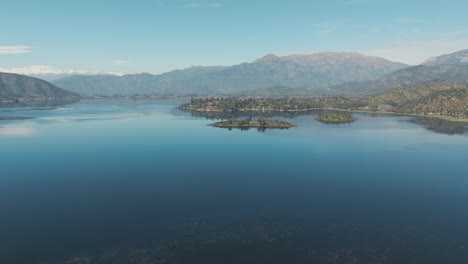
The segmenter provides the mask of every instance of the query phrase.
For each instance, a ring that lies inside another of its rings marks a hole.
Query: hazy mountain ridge
[[[437,65],[448,64],[453,64],[457,65],[468,66],[468,49],[464,50],[452,53],[430,58],[423,63],[423,65],[433,66]]]
[[[187,80],[199,75],[219,71],[225,67],[219,66],[211,66],[209,67],[195,66],[182,70],[178,70],[158,75],[153,75],[148,73],[134,74],[129,74],[121,76],[98,75],[90,76],[86,76],[76,75],[53,81],[56,85],[81,94],[120,94],[124,95],[143,94],[176,94],[179,88],[187,84]]]
[[[350,96],[356,96],[374,94],[383,93],[395,88],[415,85],[435,80],[453,82],[458,82],[463,83],[468,82],[468,66],[450,65],[446,65],[440,65],[432,66],[420,65],[407,68],[391,73],[376,80],[359,83],[348,83],[331,87],[326,90],[322,90],[320,95],[331,96],[337,95]]]
[[[338,78],[339,82],[349,82],[349,80],[358,82],[376,79],[392,72],[408,67],[409,65],[390,61],[382,58],[362,55],[358,53],[346,52],[325,52],[321,53],[306,55],[292,55],[286,56],[283,58],[312,68],[316,72],[327,75],[331,75],[334,80]]]
[[[394,71],[407,67],[407,65],[391,62],[384,59],[362,55],[357,53],[319,53],[308,55],[292,55],[280,57],[271,54],[263,57],[251,63],[246,63],[229,67],[217,73],[200,76],[191,81],[200,85],[199,89],[214,87],[221,93],[228,94],[274,86],[285,86],[293,88],[305,88],[313,90],[352,81],[357,81],[372,80]]]
[[[0,73],[0,98],[2,101],[23,100],[54,100],[74,98],[80,97],[75,93],[67,91],[52,84],[46,81],[39,79],[18,74]]]
[[[271,54],[258,59],[251,63],[244,63],[228,67],[194,67],[158,75],[140,74],[120,76],[113,76],[100,77],[94,76],[75,76],[54,81],[56,85],[75,92],[85,94],[136,94],[140,93],[153,94],[235,94],[241,91],[250,91],[275,86],[285,86],[295,88],[317,89],[348,82],[366,81],[376,79],[394,71],[407,67],[407,65],[390,61],[380,58],[367,56],[356,53],[338,53],[329,52],[307,55],[292,55],[280,57]]]
[[[362,55],[357,53],[335,52],[326,52],[314,54],[300,54],[281,56],[270,54],[249,63],[244,63],[228,67],[217,66],[209,67],[197,66],[158,75],[154,75],[146,73],[120,76],[102,75],[92,75],[86,76],[78,75],[63,78],[52,82],[58,86],[80,94],[129,95],[142,94],[177,95],[197,94],[202,95],[237,95],[274,97],[293,96],[360,96],[384,93],[400,87],[408,87],[432,81],[443,81],[464,83],[468,82],[468,66],[462,64],[446,63],[448,58],[468,56],[468,50],[464,50],[455,53],[441,56],[431,59],[431,65],[408,66],[403,64],[389,61],[382,58]]]

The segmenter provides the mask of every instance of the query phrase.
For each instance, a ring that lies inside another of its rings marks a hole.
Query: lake
[[[401,263],[468,263],[468,134],[466,125],[414,117],[354,113],[358,121],[351,124],[323,124],[315,120],[316,113],[277,118],[286,120],[299,126],[287,130],[246,131],[209,127],[209,123],[219,121],[177,110],[177,102],[161,102],[118,100],[86,100],[77,103],[42,107],[0,108],[0,263],[88,263]]]

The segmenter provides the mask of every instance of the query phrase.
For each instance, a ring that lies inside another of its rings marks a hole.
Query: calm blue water
[[[415,123],[411,117],[355,115],[359,120],[353,124],[327,125],[315,121],[314,115],[299,116],[288,120],[299,126],[290,130],[244,131],[208,127],[209,120],[176,110],[176,103],[117,101],[85,101],[53,109],[0,109],[0,116],[27,116],[36,118],[25,120],[0,120],[0,263],[155,263],[160,258],[169,263],[468,263],[468,135],[463,127],[437,127],[437,122]]]

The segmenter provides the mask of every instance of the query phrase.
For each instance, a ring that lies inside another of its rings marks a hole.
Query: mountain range
[[[0,102],[7,102],[19,100],[58,100],[76,98],[80,96],[77,94],[60,88],[46,81],[39,79],[22,75],[6,73],[0,73]]]
[[[136,74],[130,74],[122,76],[100,75],[76,75],[59,79],[52,82],[58,86],[77,93],[91,95],[123,95],[146,94],[186,94],[194,92],[189,87],[194,87],[189,83],[193,78],[202,75],[216,72],[225,68],[218,66],[207,67],[195,66],[186,69],[173,71],[158,75],[153,75],[148,73]],[[187,89],[181,89],[181,87],[188,87]]]
[[[146,73],[121,75],[102,74],[74,75],[54,80],[47,87],[60,87],[77,94],[94,95],[131,95],[140,94],[163,95],[208,95],[261,96],[283,97],[288,96],[359,96],[384,93],[396,88],[416,85],[434,80],[461,83],[468,83],[468,49],[453,53],[431,58],[421,65],[411,66],[377,57],[368,56],[356,53],[338,52],[281,56],[270,54],[249,63],[244,63],[228,67],[218,66],[205,67],[197,66],[157,75]],[[6,98],[18,97],[22,94],[18,91],[25,91],[24,97],[40,98],[41,92],[10,87],[8,93],[5,89],[1,97]],[[45,68],[22,68],[31,74],[52,72],[68,74],[73,72],[59,72]]]
[[[376,79],[392,72],[408,67],[408,65],[389,61],[382,58],[366,56],[356,53],[342,53],[329,52],[307,55],[292,55],[280,57],[271,54],[249,63],[244,63],[228,67],[194,67],[158,75],[144,74],[137,74],[121,76],[74,76],[60,79],[52,82],[56,85],[80,94],[121,94],[125,95],[134,94],[200,94],[204,95],[219,94],[236,94],[242,91],[250,91],[275,86],[283,86],[313,90],[350,82],[361,82]]]

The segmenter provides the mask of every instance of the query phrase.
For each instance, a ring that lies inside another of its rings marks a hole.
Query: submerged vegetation
[[[357,120],[353,118],[351,114],[346,113],[342,113],[334,112],[332,113],[326,113],[322,114],[317,117],[317,120],[324,123],[350,123],[355,121]]]

